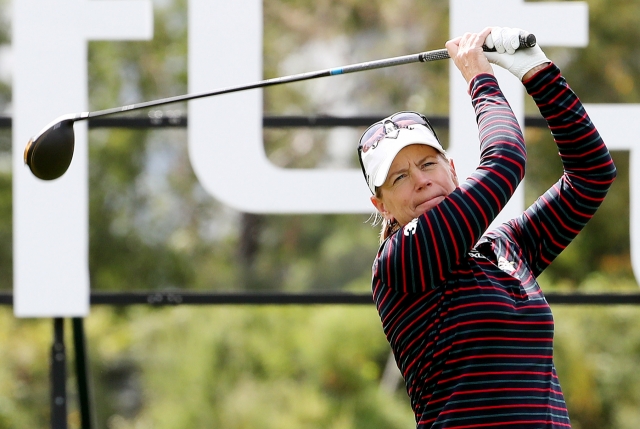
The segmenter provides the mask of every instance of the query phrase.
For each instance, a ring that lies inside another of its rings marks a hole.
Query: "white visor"
[[[407,127],[393,130],[389,132],[381,139],[366,151],[361,152],[361,159],[364,167],[367,183],[372,193],[375,194],[375,189],[383,184],[385,181],[392,163],[398,153],[405,147],[414,144],[422,144],[430,146],[439,151],[440,153],[445,154],[445,151],[434,134],[427,126],[420,124],[415,124]]]

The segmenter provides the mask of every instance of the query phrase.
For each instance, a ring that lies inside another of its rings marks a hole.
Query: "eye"
[[[394,178],[392,183],[394,184],[394,185],[398,183],[407,176],[405,175],[407,174],[399,174]]]
[[[422,164],[422,168],[425,169],[432,166],[436,164],[436,163],[432,161],[429,161]]]

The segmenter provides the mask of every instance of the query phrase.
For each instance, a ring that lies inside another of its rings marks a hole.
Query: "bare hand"
[[[467,83],[477,75],[483,73],[493,74],[493,70],[483,51],[482,46],[486,38],[491,32],[491,28],[487,27],[481,33],[466,33],[462,36],[460,36],[448,41],[445,45],[451,58],[462,74]]]

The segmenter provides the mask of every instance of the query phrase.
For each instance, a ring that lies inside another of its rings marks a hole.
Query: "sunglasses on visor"
[[[391,116],[373,124],[364,132],[360,139],[358,149],[360,157],[370,149],[374,149],[377,145],[388,133],[399,129],[406,128],[412,125],[424,125],[437,137],[433,128],[428,120],[424,115],[414,112],[399,112]]]
[[[407,111],[402,111],[371,125],[361,136],[358,147],[358,157],[361,168],[366,180],[368,181],[366,172],[362,158],[363,154],[374,149],[382,139],[386,137],[388,133],[415,125],[425,125],[432,133],[438,139],[434,129],[428,120],[424,115],[415,112]]]

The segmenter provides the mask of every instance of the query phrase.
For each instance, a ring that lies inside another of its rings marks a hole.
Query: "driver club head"
[[[75,139],[74,134],[73,125],[75,118],[69,115],[59,118],[30,140],[24,150],[24,161],[34,175],[40,179],[45,180],[53,180],[62,176],[67,170],[70,165],[73,156]]]

